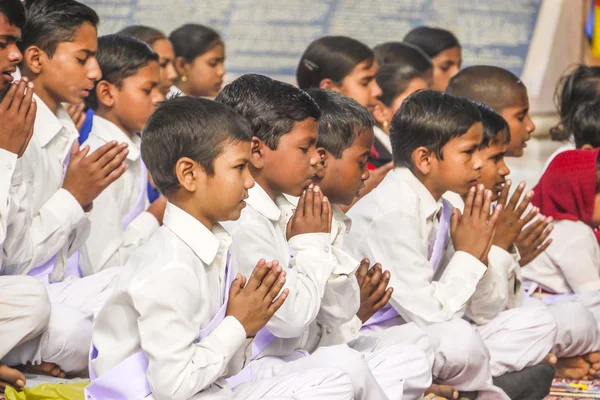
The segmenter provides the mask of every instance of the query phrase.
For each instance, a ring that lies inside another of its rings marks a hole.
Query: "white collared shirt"
[[[168,95],[167,93],[166,99],[169,99],[173,97],[183,96],[185,95],[177,86],[173,85],[174,86],[171,86]]]
[[[29,231],[34,247],[33,259],[29,256],[23,257],[28,252],[15,251],[11,248],[4,248],[8,253],[5,260],[11,270],[26,273],[30,268],[40,266],[56,255],[56,261],[50,278],[51,282],[62,281],[68,258],[83,245],[89,233],[89,222],[82,208],[74,197],[62,187],[64,175],[63,164],[70,152],[73,144],[78,137],[78,132],[66,110],[60,105],[55,116],[40,98],[34,95],[37,102],[37,110],[33,136],[22,158],[24,180],[27,186],[26,196],[29,202],[28,219]]]
[[[375,136],[388,151],[391,155],[392,150],[391,141],[389,135],[385,133],[382,129],[377,126],[374,126],[373,128]]]
[[[122,222],[136,204],[140,195],[140,190],[142,180],[141,171],[140,138],[136,135],[131,137],[110,121],[95,115],[92,130],[85,144],[90,145],[90,153],[107,143],[114,140],[120,143],[127,143],[129,152],[125,161],[128,165],[128,169],[123,175],[104,190],[94,201],[94,207],[90,213],[91,231],[82,253],[82,257],[87,257],[86,265],[92,266],[90,271],[83,271],[84,275],[89,275],[100,271],[106,268],[124,265],[133,251],[142,245],[160,225],[154,216],[147,212],[141,212],[123,231]],[[147,194],[147,187],[143,187],[143,195],[146,209],[148,205]]]
[[[219,224],[211,231],[190,215],[169,202],[165,212],[163,226],[156,230],[149,240],[130,257],[116,285],[112,295],[99,313],[94,325],[93,342],[98,351],[98,357],[92,362],[96,373],[101,376],[129,356],[143,350],[149,361],[147,376],[150,386],[157,397],[186,399],[216,383],[220,386],[227,385],[222,378],[240,372],[251,352],[244,328],[238,320],[231,316],[226,317],[213,332],[195,344],[202,328],[206,328],[221,306],[226,287],[225,276],[227,249],[231,239]]]
[[[582,293],[600,290],[600,248],[592,228],[580,221],[559,220],[553,222],[554,228],[549,237],[553,241],[546,250],[522,269],[523,278],[534,282],[546,289],[558,294],[571,293]]]
[[[287,241],[286,233],[279,222],[281,216],[280,208],[257,183],[249,192],[247,205],[238,221],[224,224],[234,239],[231,248],[232,257],[237,270],[249,278],[259,259],[263,258],[268,261],[277,260],[287,271],[285,288],[289,289],[289,294],[283,305],[265,326],[276,338],[260,355],[284,356],[291,354],[295,349],[310,348],[319,340],[313,336],[319,331],[316,326],[316,320],[328,280],[336,266],[336,262],[331,250],[329,233],[316,233],[297,235]],[[280,195],[278,201],[288,201]]]
[[[486,266],[469,254],[462,252],[455,252],[450,240],[440,266],[435,270],[428,260],[430,249],[429,240],[437,224],[437,217],[442,207],[441,200],[437,202],[423,184],[407,168],[395,168],[384,179],[380,185],[351,208],[348,214],[353,222],[352,232],[348,235],[345,246],[346,250],[358,258],[367,257],[373,262],[380,262],[384,268],[391,272],[390,285],[394,290],[390,303],[405,321],[413,321],[420,325],[425,325],[450,320],[455,317],[462,317],[465,306],[475,291],[477,284],[486,271]]]

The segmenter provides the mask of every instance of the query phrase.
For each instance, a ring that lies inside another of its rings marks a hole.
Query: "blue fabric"
[[[86,117],[84,123],[81,128],[80,130],[79,143],[81,144],[85,142],[89,136],[90,133],[92,129],[93,120],[94,112],[91,108],[86,111]]]
[[[147,189],[148,194],[148,198],[150,203],[154,202],[160,195],[160,192],[152,186],[150,182],[148,182],[148,191]]]

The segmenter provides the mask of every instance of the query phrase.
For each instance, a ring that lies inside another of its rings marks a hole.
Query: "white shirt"
[[[177,86],[173,85],[172,87],[171,85],[169,92],[166,97],[166,99],[171,99],[169,98],[185,95]]]
[[[50,277],[51,282],[62,281],[68,258],[83,245],[89,233],[89,222],[82,208],[74,197],[67,191],[62,188],[64,173],[63,164],[70,153],[72,145],[79,135],[77,130],[66,110],[61,104],[55,116],[40,98],[34,95],[38,105],[33,136],[22,158],[24,180],[27,186],[26,196],[30,204],[28,212],[29,230],[34,246],[34,259],[21,257],[10,249],[4,249],[14,255],[6,259],[11,269],[26,272],[31,268],[39,266],[56,256],[53,272]]]
[[[159,398],[186,399],[216,383],[221,387],[226,385],[222,377],[234,375],[243,368],[251,350],[243,327],[238,320],[230,316],[225,318],[212,333],[195,344],[201,329],[206,327],[221,306],[225,289],[225,269],[230,238],[219,225],[211,231],[183,210],[170,203],[166,209],[163,226],[158,229],[147,242],[130,257],[115,287],[113,294],[101,310],[94,325],[93,342],[98,351],[98,357],[91,363],[99,377],[129,356],[143,350],[149,361],[147,376],[151,389]]]
[[[321,308],[321,302],[329,279],[337,265],[331,249],[329,233],[316,233],[297,235],[287,241],[285,230],[279,220],[284,218],[278,206],[257,183],[249,192],[249,197],[246,201],[247,205],[238,221],[224,224],[225,228],[229,231],[233,238],[231,249],[232,257],[237,270],[248,278],[261,258],[268,261],[277,260],[287,271],[285,288],[289,289],[289,294],[284,303],[267,324],[267,329],[277,338],[260,355],[284,356],[291,354],[294,350],[304,348],[313,349],[319,339],[315,336],[319,330],[315,321]],[[288,201],[280,195],[277,200],[280,204]]]
[[[474,257],[464,252],[455,252],[450,240],[443,259],[436,271],[428,260],[431,240],[442,205],[441,200],[437,202],[423,184],[407,168],[395,168],[384,179],[380,185],[351,208],[348,214],[353,222],[352,232],[348,235],[345,246],[346,250],[357,257],[366,257],[375,262],[380,262],[384,269],[391,270],[390,287],[394,288],[390,303],[405,321],[425,325],[450,320],[455,317],[462,317],[466,304],[475,291],[479,281],[486,271],[486,266]]]
[[[154,216],[147,212],[141,212],[123,231],[122,222],[138,201],[142,179],[141,170],[140,138],[136,135],[131,137],[111,122],[98,116],[94,116],[92,130],[85,144],[90,145],[90,153],[107,143],[114,140],[120,143],[127,143],[129,152],[125,161],[128,165],[128,169],[123,175],[104,190],[94,201],[94,207],[90,213],[91,229],[90,236],[86,242],[82,256],[88,257],[86,265],[92,266],[90,271],[83,271],[84,275],[89,275],[100,271],[106,268],[124,265],[132,252],[142,245],[160,225]],[[147,194],[147,187],[143,187],[141,195],[145,198],[145,209],[148,205]]]
[[[523,277],[538,284],[549,291],[560,294],[567,293],[580,293],[600,290],[600,248],[592,228],[580,221],[559,220],[553,222],[554,230],[549,234],[552,242],[546,250],[522,269]]]
[[[385,133],[382,129],[377,126],[374,126],[373,128],[375,136],[381,143],[390,153],[391,154],[392,153],[392,149],[391,142],[389,135]]]

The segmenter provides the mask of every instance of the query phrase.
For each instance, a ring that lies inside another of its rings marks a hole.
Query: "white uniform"
[[[121,177],[102,192],[94,201],[94,206],[90,213],[91,231],[82,252],[82,257],[88,257],[84,265],[91,265],[91,271],[83,271],[83,275],[89,275],[111,267],[124,265],[132,252],[142,245],[159,226],[157,219],[152,214],[143,211],[148,207],[147,192],[147,173],[141,162],[140,146],[141,141],[138,135],[129,136],[113,123],[101,117],[94,116],[92,130],[85,144],[90,146],[90,153],[111,141],[116,141],[120,143],[127,143],[129,152],[126,159],[129,168]],[[139,212],[123,230],[123,222],[136,206]],[[138,202],[141,197],[143,202],[138,208]],[[146,177],[142,177],[142,173],[146,173]]]
[[[164,219],[164,226],[158,229],[146,244],[131,256],[116,286],[115,291],[101,311],[94,327],[93,342],[98,351],[98,356],[92,363],[95,373],[100,377],[131,355],[142,349],[148,360],[147,379],[155,397],[172,399],[203,398],[230,398],[251,399],[269,396],[346,399],[351,398],[352,386],[348,376],[335,369],[306,370],[301,373],[275,372],[269,379],[254,383],[244,383],[231,390],[224,379],[240,371],[248,361],[251,339],[247,339],[245,329],[235,317],[226,316],[212,332],[197,342],[201,329],[205,328],[222,305],[225,296],[227,251],[231,239],[218,224],[211,231],[184,211],[169,202]]]
[[[404,384],[395,357],[382,359],[374,354],[366,355],[353,351],[344,345],[319,348],[306,358],[307,353],[316,349],[323,332],[322,326],[317,320],[318,315],[323,316],[321,309],[329,279],[342,282],[342,287],[349,283],[351,297],[356,295],[356,288],[348,278],[347,266],[340,266],[334,254],[328,233],[315,233],[296,235],[287,242],[285,227],[289,215],[282,213],[278,205],[290,205],[285,196],[278,196],[275,203],[260,186],[256,184],[249,192],[248,205],[237,222],[223,225],[232,233],[233,241],[231,249],[233,261],[240,273],[249,276],[259,259],[278,260],[284,267],[288,265],[285,288],[289,288],[289,295],[286,301],[265,327],[275,337],[250,365],[253,375],[266,377],[255,371],[259,369],[266,371],[282,360],[287,361],[282,367],[290,371],[299,371],[320,366],[328,366],[342,369],[351,375],[355,388],[354,397],[371,399],[382,398],[398,398],[402,396]],[[340,320],[348,320],[356,311],[356,298],[353,303]],[[405,349],[391,347],[388,354],[398,354]],[[279,360],[259,358],[265,356],[278,356]],[[348,293],[348,287],[342,288],[340,293]],[[369,365],[363,362],[365,356]]]

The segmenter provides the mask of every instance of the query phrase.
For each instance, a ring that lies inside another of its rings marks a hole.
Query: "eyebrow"
[[[92,51],[87,49],[79,49],[78,51],[86,53],[87,56],[94,56],[96,55],[96,51]]]
[[[20,40],[20,37],[15,36],[11,35],[0,35],[0,39],[11,41],[13,41],[15,42]]]

